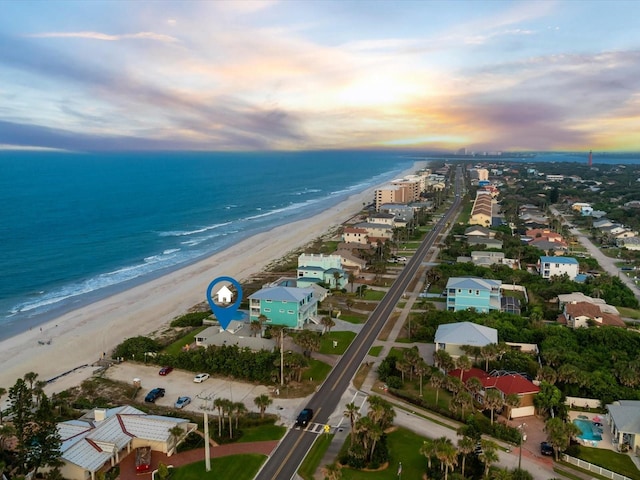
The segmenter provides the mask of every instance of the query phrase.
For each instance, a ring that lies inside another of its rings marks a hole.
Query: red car
[[[159,375],[164,376],[169,374],[173,369],[173,367],[167,366],[164,367],[160,369],[162,370],[159,371]]]

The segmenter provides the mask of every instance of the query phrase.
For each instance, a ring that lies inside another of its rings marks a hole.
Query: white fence
[[[566,397],[565,404],[572,408],[576,407],[581,408],[600,408],[601,404],[600,400],[596,399],[585,398],[579,397]]]
[[[628,477],[622,475],[603,468],[585,461],[569,456],[565,454],[562,454],[562,460],[571,464],[575,465],[580,468],[596,473],[604,477],[614,480],[633,480]]]

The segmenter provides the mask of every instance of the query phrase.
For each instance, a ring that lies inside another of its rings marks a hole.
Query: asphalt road
[[[307,407],[314,410],[313,422],[327,424],[330,415],[338,408],[342,395],[349,386],[351,380],[386,322],[391,315],[398,301],[416,274],[426,255],[448,222],[452,221],[461,202],[462,170],[459,166],[456,171],[455,188],[455,197],[451,207],[428,234],[421,245],[397,278],[383,299],[372,313],[365,325],[316,393],[308,403]],[[291,479],[295,474],[300,464],[315,441],[317,434],[304,430],[293,428],[286,435],[256,477],[257,480],[274,480]]]

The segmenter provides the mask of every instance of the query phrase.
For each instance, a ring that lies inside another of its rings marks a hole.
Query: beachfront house
[[[97,471],[117,465],[128,454],[134,454],[137,447],[151,447],[152,451],[161,452],[169,456],[174,453],[178,443],[189,433],[197,429],[197,425],[186,419],[148,414],[130,406],[121,406],[109,409],[96,409],[78,419],[58,423],[57,427],[61,440],[61,459],[63,464],[60,470],[63,477],[70,480],[95,480]],[[168,431],[176,425],[185,432],[177,439]]]
[[[621,450],[628,450],[633,452],[640,453],[640,401],[636,400],[620,400],[606,406],[608,414],[610,429],[614,444]]]
[[[469,322],[459,322],[457,323],[439,325],[436,332],[434,341],[435,345],[435,350],[446,350],[451,356],[456,357],[466,354],[462,348],[464,346],[484,347],[490,344],[498,344],[498,330]]]
[[[540,275],[545,279],[549,279],[555,276],[561,276],[567,274],[570,280],[575,280],[575,279],[579,272],[579,263],[575,258],[571,257],[541,256],[538,263],[538,270]]]
[[[279,325],[294,329],[301,329],[310,322],[319,323],[317,312],[318,299],[314,295],[314,290],[310,288],[304,288],[276,286],[264,288],[249,296],[250,312],[250,321],[258,320],[262,314],[266,319],[266,325]]]
[[[479,312],[485,313],[494,310],[501,310],[501,288],[502,282],[498,280],[492,280],[473,277],[450,277],[446,286],[446,308],[450,311],[455,311],[473,309]]]
[[[340,289],[344,288],[348,280],[345,272],[342,267],[342,259],[340,255],[308,254],[302,254],[298,257],[297,278],[297,287],[306,287],[312,284],[322,283],[336,289]]]

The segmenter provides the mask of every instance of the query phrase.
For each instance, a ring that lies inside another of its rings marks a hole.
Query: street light
[[[520,432],[520,438],[519,453],[518,468],[519,472],[521,470],[522,450],[522,445],[524,438],[526,434],[524,430],[524,428],[528,426],[527,425],[526,423],[522,423],[517,427]]]

